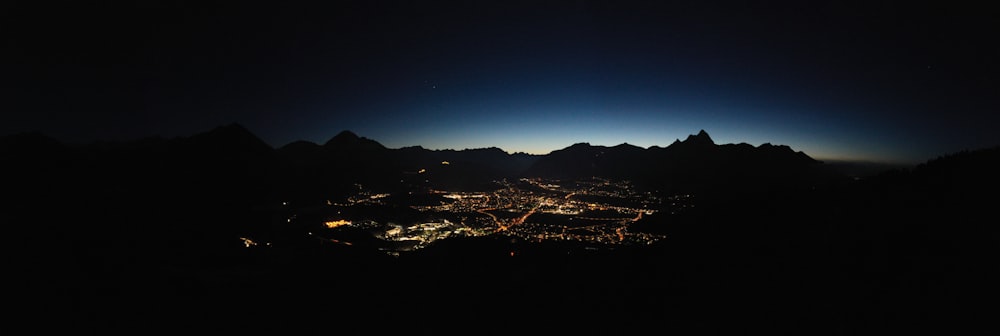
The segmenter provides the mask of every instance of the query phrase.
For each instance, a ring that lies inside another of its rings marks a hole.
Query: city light
[[[351,225],[351,222],[346,220],[336,220],[334,221],[327,221],[323,224],[325,224],[327,228],[335,228],[341,226],[347,225]]]
[[[675,195],[663,198],[649,192],[639,192],[627,181],[595,180],[567,181],[536,179],[522,179],[518,181],[494,181],[497,189],[490,191],[452,191],[430,190],[421,193],[407,192],[408,196],[439,198],[436,202],[408,206],[413,210],[438,218],[408,223],[381,223],[370,217],[344,218],[339,209],[334,216],[342,218],[322,222],[327,229],[350,227],[363,228],[375,237],[388,243],[389,247],[381,248],[385,253],[393,254],[420,249],[440,240],[458,237],[501,235],[533,242],[552,241],[573,241],[611,248],[615,245],[649,245],[665,238],[665,236],[634,231],[629,228],[647,216],[653,216],[665,209],[669,215],[693,206],[690,195]],[[391,194],[374,192],[360,187],[356,194],[348,197],[347,203],[330,202],[337,208],[344,210],[356,206],[392,206],[385,202]]]

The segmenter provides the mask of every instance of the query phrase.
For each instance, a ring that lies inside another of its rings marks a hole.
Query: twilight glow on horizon
[[[299,4],[213,4],[183,1],[169,4],[137,4],[128,8],[97,4],[74,4],[70,7],[12,6],[20,33],[10,40],[14,58],[4,134],[38,130],[65,141],[126,140],[152,136],[186,136],[229,123],[238,122],[276,148],[298,140],[322,143],[345,129],[393,148],[420,146],[430,149],[500,148],[506,151],[544,154],[582,142],[598,145],[666,146],[704,128],[718,144],[736,143],[788,145],[817,159],[917,163],[951,152],[1000,145],[997,71],[998,48],[982,33],[997,25],[989,16],[972,9],[947,12],[925,4],[880,7],[840,2],[789,2],[747,3],[720,1],[685,5],[666,2],[409,2],[343,1],[314,6]]]

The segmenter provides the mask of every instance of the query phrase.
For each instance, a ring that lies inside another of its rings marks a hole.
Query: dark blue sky
[[[322,143],[345,128],[394,148],[417,145],[432,149],[498,147],[511,152],[545,153],[580,142],[602,145],[664,146],[704,129],[719,143],[784,144],[820,159],[857,159],[914,163],[952,152],[1000,144],[998,125],[1000,52],[990,32],[997,31],[996,10],[939,2],[853,2],[619,1],[591,2],[498,1],[426,2],[331,1],[322,4],[191,1],[68,3],[62,6],[17,1],[3,5],[5,46],[2,134],[38,130],[66,141],[126,140],[150,136],[185,136],[238,121],[276,148],[298,139]]]

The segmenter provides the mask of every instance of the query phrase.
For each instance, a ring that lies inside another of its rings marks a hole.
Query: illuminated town
[[[614,181],[600,178],[578,181],[565,181],[523,178],[515,181],[494,181],[496,190],[463,192],[429,189],[419,193],[408,192],[403,195],[371,191],[357,184],[357,192],[343,200],[327,200],[323,206],[310,208],[296,208],[286,202],[282,205],[290,210],[284,221],[312,228],[308,234],[327,241],[349,245],[353,242],[338,237],[337,233],[346,230],[362,230],[384,243],[379,249],[391,255],[423,248],[439,240],[455,237],[503,235],[529,242],[561,241],[576,242],[591,249],[630,245],[649,245],[666,237],[632,230],[631,225],[648,216],[657,216],[661,212],[675,213],[694,206],[690,195],[658,196],[651,192],[640,192],[628,181]],[[400,211],[400,207],[405,207],[403,214],[393,217],[388,214]]]

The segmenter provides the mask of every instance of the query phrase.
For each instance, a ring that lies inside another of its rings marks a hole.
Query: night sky
[[[950,2],[694,1],[602,2],[487,1],[441,2],[328,1],[310,5],[292,2],[136,1],[83,1],[71,2],[9,1],[0,5],[3,55],[0,135],[37,130],[67,142],[187,136],[229,123],[240,123],[276,148],[300,139],[321,143],[345,129],[393,148],[418,145],[431,149],[499,147],[509,152],[547,153],[580,142],[602,145],[664,146],[704,129],[719,143],[784,144],[822,160],[843,159],[917,163],[951,152],[1000,145],[1000,48],[994,35],[999,30],[996,10]]]

